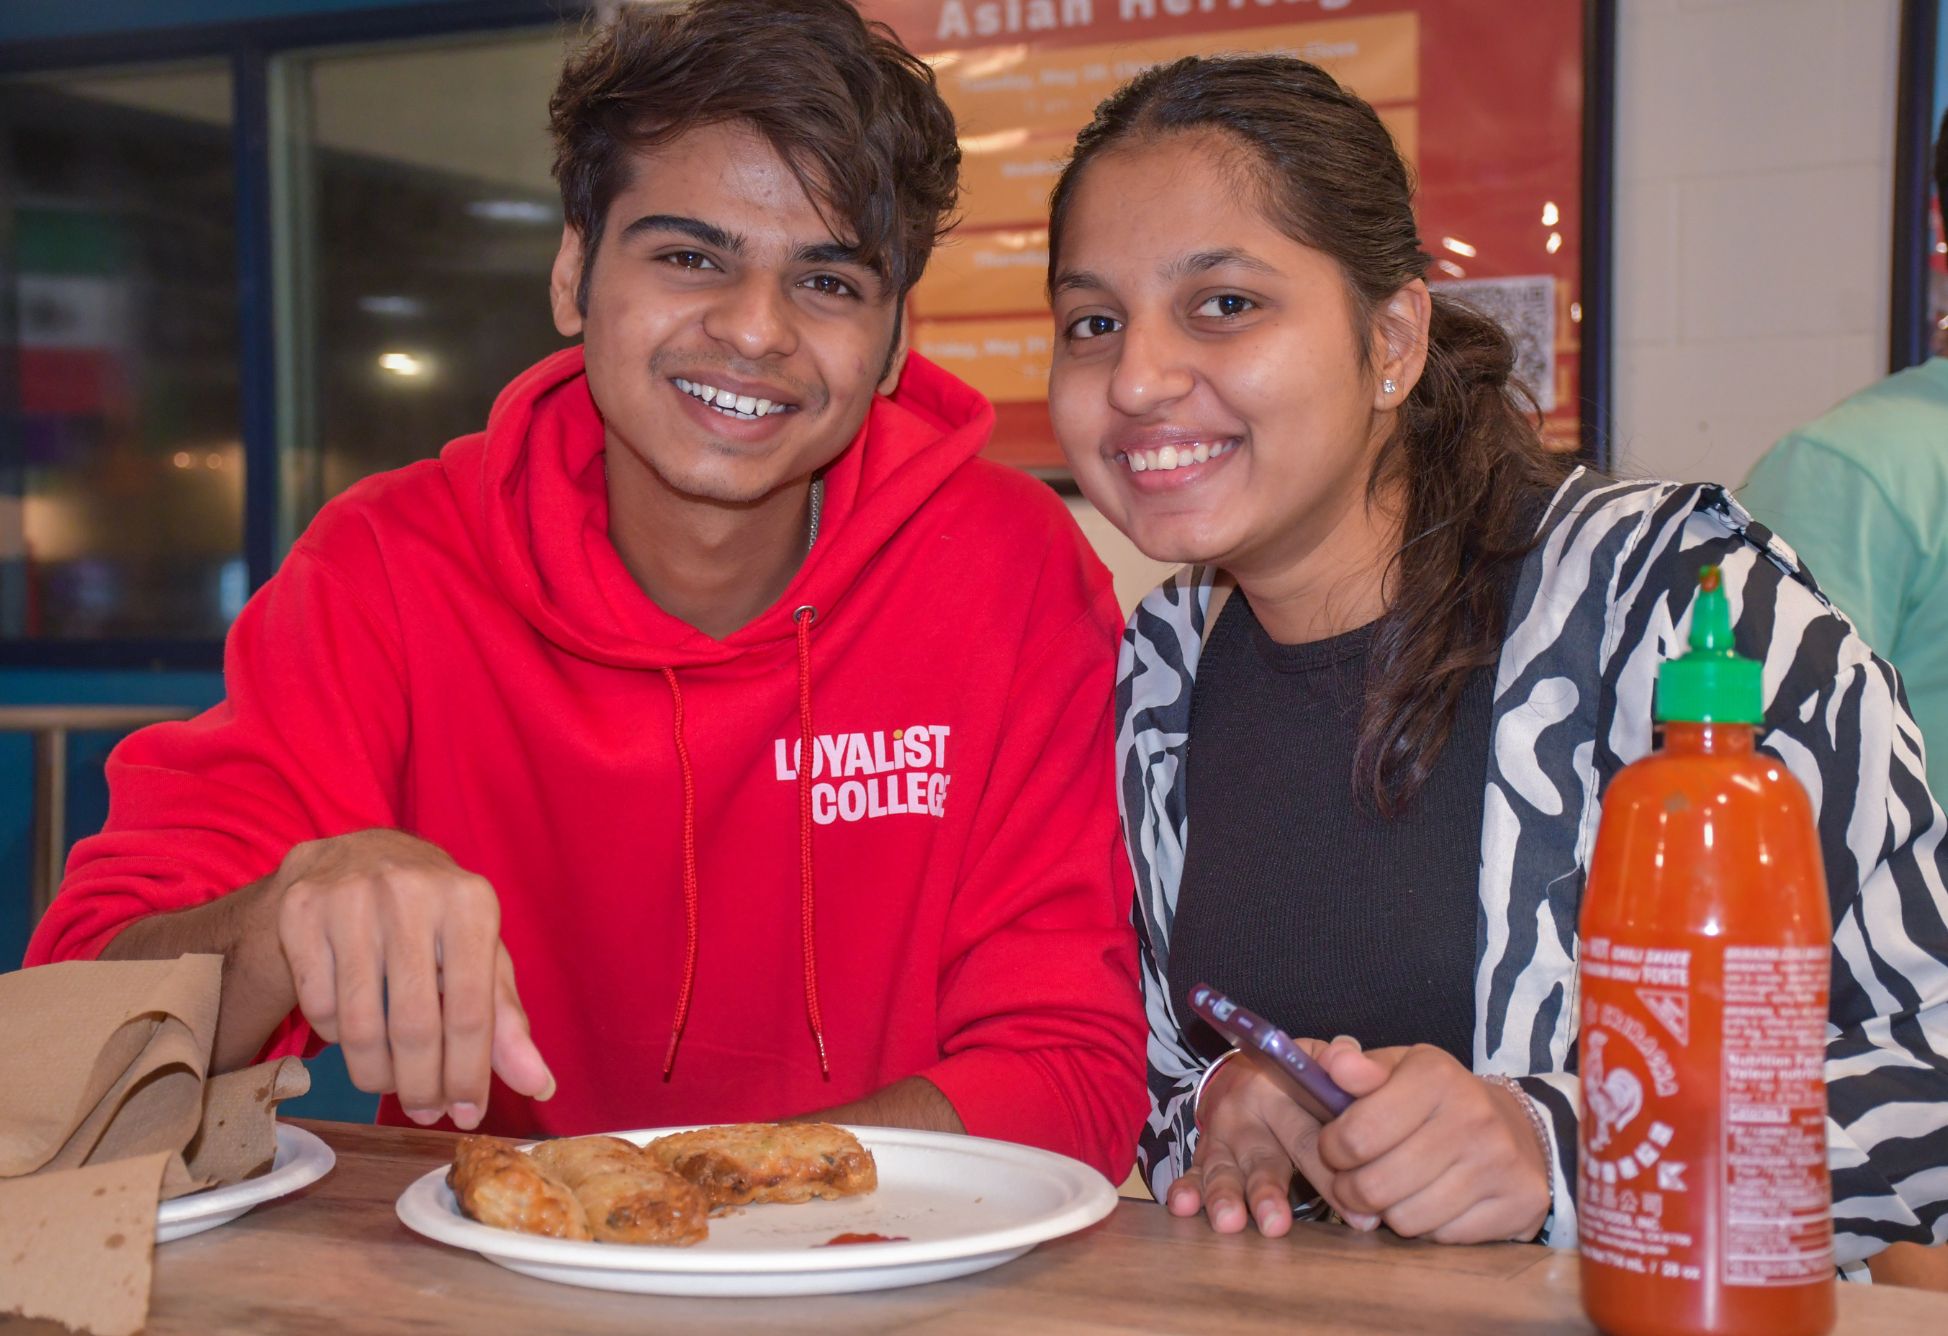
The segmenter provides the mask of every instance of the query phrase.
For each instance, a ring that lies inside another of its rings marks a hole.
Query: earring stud
[[[1383,394],[1390,396],[1396,392],[1397,386],[1395,381],[1391,378],[1385,378],[1382,383]]]

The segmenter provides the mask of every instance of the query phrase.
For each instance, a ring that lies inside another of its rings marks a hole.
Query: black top
[[[1492,697],[1492,669],[1478,670],[1463,693],[1452,732],[1425,787],[1401,815],[1385,820],[1354,792],[1351,776],[1369,649],[1377,623],[1327,640],[1293,647],[1272,641],[1240,592],[1229,599],[1199,661],[1193,689],[1187,783],[1188,843],[1169,949],[1169,988],[1192,1044],[1209,1058],[1228,1045],[1187,1007],[1187,993],[1206,982],[1298,1038],[1356,1037],[1366,1048],[1424,1043],[1440,1047],[1471,1067],[1481,831]]]

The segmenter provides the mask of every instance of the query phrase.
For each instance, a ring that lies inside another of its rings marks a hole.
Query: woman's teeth
[[[681,378],[674,378],[674,383],[682,391],[701,400],[721,413],[742,420],[755,420],[764,416],[788,411],[794,406],[786,403],[775,403],[767,399],[736,395],[705,384],[690,382]]]
[[[1171,445],[1119,453],[1116,460],[1125,464],[1132,472],[1169,471],[1203,463],[1234,450],[1239,442],[1235,439],[1227,439],[1216,444],[1200,441],[1193,444]]]

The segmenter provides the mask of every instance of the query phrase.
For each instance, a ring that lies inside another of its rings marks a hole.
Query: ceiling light
[[[465,207],[468,215],[492,221],[552,225],[561,222],[561,214],[557,206],[533,200],[511,199],[486,199],[469,202]]]
[[[417,298],[394,294],[363,295],[357,301],[358,309],[367,314],[387,317],[404,318],[416,317],[425,314],[425,304]]]

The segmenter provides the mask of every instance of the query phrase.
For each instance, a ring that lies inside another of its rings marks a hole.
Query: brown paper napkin
[[[289,1057],[209,1079],[205,1086],[201,1124],[195,1137],[184,1152],[190,1177],[211,1184],[229,1184],[268,1172],[275,1157],[275,1105],[305,1093],[311,1085],[308,1073],[299,1059]]]
[[[73,962],[0,975],[0,1254],[0,1314],[51,1319],[77,1329],[113,1336],[139,1331],[147,1314],[157,1201],[265,1173],[275,1158],[275,1105],[310,1087],[302,1063],[292,1057],[206,1080],[219,1000],[221,957],[202,955],[156,962]]]
[[[151,1280],[158,1188],[169,1153],[157,1152],[137,1158],[0,1182],[0,1218],[6,1221],[0,1263],[0,1311],[55,1321],[76,1330],[116,1336],[140,1331],[146,1320]]]
[[[134,1157],[158,1150],[181,1151],[200,1123],[202,1087],[216,1024],[221,957],[197,954],[171,961],[63,963],[0,976],[0,1015],[7,1018],[0,1036],[0,1178]]]

